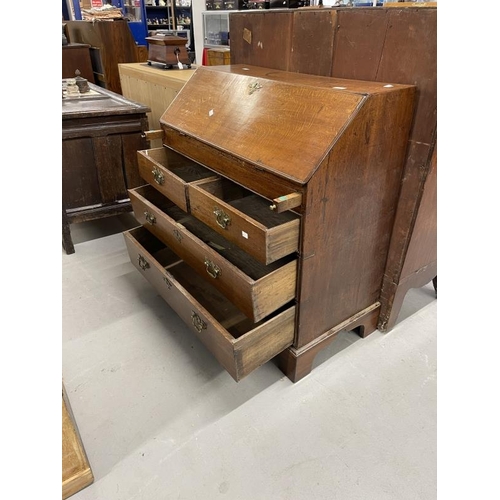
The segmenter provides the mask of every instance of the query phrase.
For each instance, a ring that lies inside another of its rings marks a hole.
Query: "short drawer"
[[[190,213],[234,243],[261,262],[269,264],[298,250],[300,223],[300,216],[290,211],[277,213],[270,209],[271,202],[251,192],[228,179],[219,177],[192,183],[188,186],[190,205]]]
[[[213,172],[193,161],[164,146],[164,147],[138,151],[138,159],[139,173],[144,180],[173,201],[177,205],[184,210],[188,211],[187,185],[191,182],[198,180],[216,176]]]
[[[158,292],[192,330],[234,379],[238,381],[291,345],[294,337],[295,317],[295,306],[291,305],[280,309],[264,320],[254,324],[216,289],[206,282],[189,266],[152,234],[142,227],[123,233],[131,261]]]
[[[136,219],[174,251],[201,276],[226,296],[249,318],[254,322],[259,321],[295,298],[297,266],[297,259],[295,255],[288,256],[268,265],[264,265],[197,219],[183,211],[151,186],[147,185],[128,191]]]

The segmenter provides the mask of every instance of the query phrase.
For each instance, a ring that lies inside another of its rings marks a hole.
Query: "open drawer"
[[[139,173],[143,179],[173,201],[177,205],[185,211],[188,211],[188,198],[187,187],[188,183],[205,178],[215,177],[215,173],[195,162],[176,152],[165,146],[164,147],[138,151],[138,159]]]
[[[188,189],[190,212],[196,217],[254,257],[265,264],[269,264],[298,250],[300,223],[300,216],[290,211],[279,213],[274,212],[270,207],[270,202],[235,183],[225,178],[218,177],[190,183]]]
[[[193,331],[234,379],[238,381],[291,345],[294,337],[295,305],[289,305],[281,308],[261,322],[253,323],[216,289],[209,284],[184,262],[170,249],[142,226],[123,233],[131,261],[164,299]]]
[[[151,186],[147,185],[128,191],[136,219],[174,251],[201,276],[226,296],[249,318],[256,323],[296,297],[297,259],[295,255],[290,255],[268,265],[264,265],[197,219],[183,211]]]

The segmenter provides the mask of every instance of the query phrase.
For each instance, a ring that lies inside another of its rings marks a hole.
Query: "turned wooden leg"
[[[71,254],[75,253],[74,245],[73,244],[70,230],[70,226],[69,221],[64,209],[63,208],[62,215],[62,242],[63,248],[67,254]]]

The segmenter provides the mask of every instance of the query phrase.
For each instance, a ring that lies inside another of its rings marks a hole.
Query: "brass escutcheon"
[[[248,85],[248,92],[250,95],[254,93],[256,91],[261,89],[262,87],[261,83],[255,82]]]
[[[207,258],[205,258],[206,271],[211,277],[215,279],[221,274],[221,270],[219,266],[218,266]]]
[[[141,269],[145,270],[149,268],[150,266],[149,264],[143,256],[139,254],[138,257],[138,263],[141,268]]]
[[[231,221],[231,217],[222,210],[216,207],[214,207],[214,211],[213,212],[215,216],[217,224],[222,228],[225,229],[230,225]]]
[[[164,184],[165,178],[163,173],[156,167],[152,170],[152,172],[153,176],[156,183],[160,185]]]
[[[144,214],[147,222],[152,225],[156,223],[156,217],[152,214],[147,211],[145,211]]]
[[[193,325],[198,332],[200,334],[202,330],[207,328],[206,324],[200,317],[196,312],[192,311],[192,317],[191,315],[192,323]]]

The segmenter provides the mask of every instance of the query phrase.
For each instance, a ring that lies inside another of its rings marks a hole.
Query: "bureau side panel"
[[[307,187],[306,208],[303,224],[299,294],[299,316],[295,347],[300,348],[348,318],[378,301],[398,196],[404,159],[413,110],[414,89],[410,88],[397,93],[369,97],[361,110],[348,127]]]
[[[288,70],[290,63],[293,11],[285,12],[271,12],[231,13],[230,18],[231,44],[231,64],[245,64],[284,70]]]

